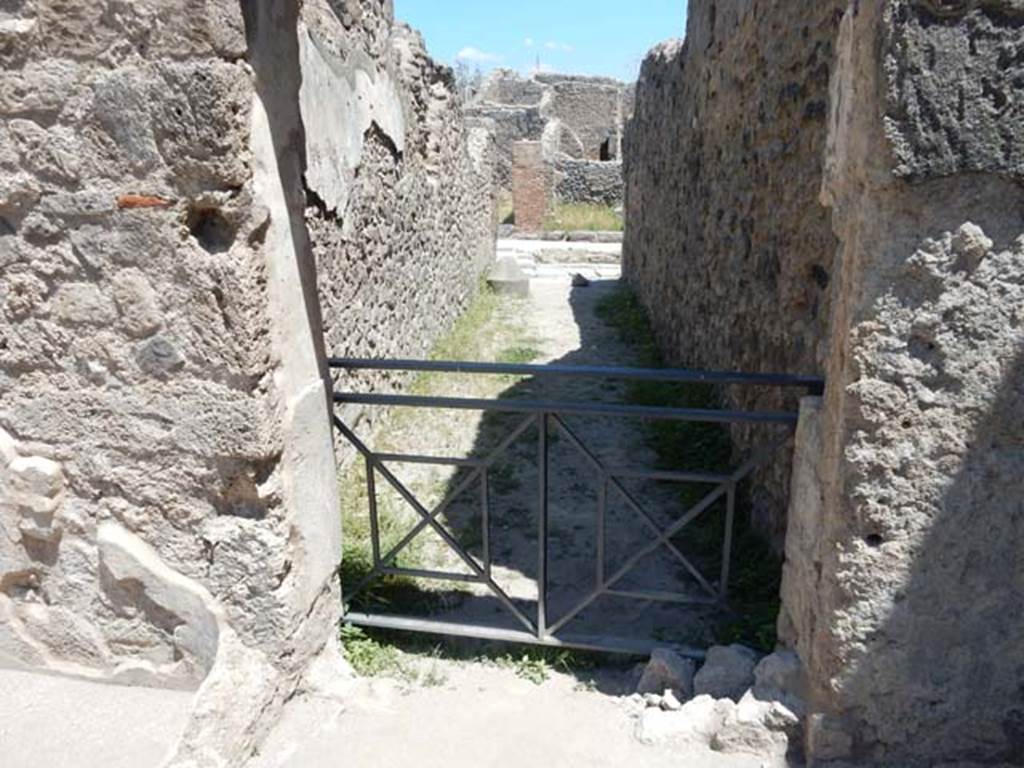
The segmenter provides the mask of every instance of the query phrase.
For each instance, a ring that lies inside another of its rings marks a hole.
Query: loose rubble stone
[[[982,229],[973,223],[967,222],[961,226],[953,238],[952,245],[954,251],[959,257],[957,267],[963,270],[972,272],[978,268],[984,258],[994,247],[993,241],[987,237]]]
[[[694,677],[696,666],[693,660],[685,658],[670,649],[659,648],[654,650],[637,686],[637,693],[661,695],[666,690],[679,691],[684,698],[692,697],[694,690]]]
[[[8,469],[14,490],[25,494],[50,498],[59,493],[63,486],[63,474],[59,464],[48,459],[40,457],[17,457],[10,462]]]
[[[662,700],[662,695],[655,693],[650,692],[642,694],[642,698],[645,706],[651,708],[661,708]]]
[[[638,723],[637,737],[642,741],[650,744],[667,741],[691,742],[705,746],[710,746],[712,740],[726,719],[734,710],[736,705],[728,700],[716,700],[709,696],[699,696],[687,702],[677,711],[668,711],[657,708],[649,708],[643,712]]]
[[[753,695],[759,700],[769,702],[779,702],[798,715],[802,715],[805,710],[805,700],[807,696],[806,675],[801,661],[795,652],[784,650],[768,655],[759,662],[754,671],[754,680]]]
[[[513,257],[505,257],[500,260],[490,272],[487,279],[488,284],[497,294],[524,297],[529,296],[530,279]]]
[[[666,711],[677,711],[681,709],[683,705],[676,696],[673,690],[669,689],[662,694],[660,705],[661,708]]]
[[[693,689],[696,695],[709,695],[715,698],[727,698],[738,702],[755,682],[754,671],[758,661],[758,653],[744,646],[734,644],[729,646],[715,646],[708,650],[704,664],[697,672],[693,680]]]

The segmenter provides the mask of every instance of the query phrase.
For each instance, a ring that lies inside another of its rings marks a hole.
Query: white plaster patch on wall
[[[361,161],[366,131],[374,124],[389,137],[399,153],[404,151],[406,130],[401,98],[389,73],[379,68],[367,57],[355,52],[350,62],[342,62],[317,42],[316,33],[299,22],[300,61],[302,70],[300,103],[305,131],[307,160],[306,182],[332,212],[345,211],[350,196],[352,178]]]

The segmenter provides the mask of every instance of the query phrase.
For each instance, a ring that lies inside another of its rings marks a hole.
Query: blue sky
[[[671,37],[682,37],[685,31],[686,0],[491,0],[395,0],[395,16],[421,31],[434,58],[449,64],[461,59],[486,71],[496,67],[508,67],[528,73],[535,68],[538,57],[544,69],[561,72],[611,76],[626,80],[636,79],[644,55],[654,44]]]

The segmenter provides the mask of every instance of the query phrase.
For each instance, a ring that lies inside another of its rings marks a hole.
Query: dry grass
[[[550,231],[621,231],[625,228],[623,219],[611,206],[590,204],[556,204],[545,220],[545,230]]]

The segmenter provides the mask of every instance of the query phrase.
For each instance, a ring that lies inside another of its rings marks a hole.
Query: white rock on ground
[[[806,708],[806,681],[803,666],[796,653],[784,650],[771,654],[760,661],[754,671],[755,682],[752,694],[759,700],[780,702],[797,715],[802,717]]]
[[[736,707],[729,712],[711,741],[711,745],[714,750],[727,753],[743,753],[773,758],[783,758],[789,750],[792,740],[798,737],[800,721],[798,717],[784,705],[778,702],[757,700],[752,692],[748,692]]]
[[[678,711],[669,711],[653,708],[645,710],[639,719],[637,735],[640,741],[646,744],[656,744],[668,741],[675,742],[684,742],[708,746],[727,718],[736,709],[736,704],[728,699],[717,700],[704,694],[689,701]]]
[[[683,705],[676,696],[674,692],[670,689],[665,691],[661,699],[660,706],[664,711],[677,711],[681,710]]]
[[[716,698],[729,698],[736,702],[755,684],[754,671],[758,661],[758,653],[744,646],[735,644],[728,646],[715,646],[708,650],[704,665],[694,676],[694,694],[699,695],[706,694]]]

